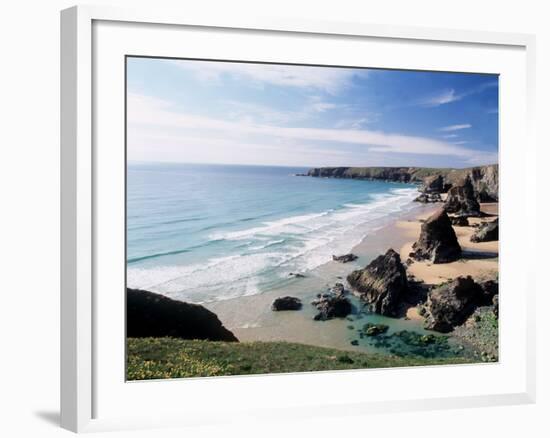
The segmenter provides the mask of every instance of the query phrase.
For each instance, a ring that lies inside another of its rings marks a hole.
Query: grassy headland
[[[140,380],[173,378],[260,374],[374,368],[467,363],[472,361],[459,357],[443,358],[401,357],[354,352],[350,352],[334,349],[287,342],[246,342],[236,343],[195,340],[187,340],[166,337],[162,338],[129,338],[127,342],[128,350],[128,359],[127,376],[128,380]]]

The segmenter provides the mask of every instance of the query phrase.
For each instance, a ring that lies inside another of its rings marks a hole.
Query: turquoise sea
[[[306,273],[331,260],[331,255],[347,253],[366,236],[415,207],[412,200],[418,192],[414,185],[369,181],[299,177],[297,173],[307,172],[307,168],[230,165],[137,163],[128,163],[127,172],[127,281],[129,287],[138,287],[193,302],[209,302],[259,293],[278,287],[289,279],[289,273]]]

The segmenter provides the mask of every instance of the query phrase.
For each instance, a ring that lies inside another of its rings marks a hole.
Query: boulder
[[[275,299],[270,307],[274,311],[300,310],[302,308],[302,304],[301,300],[296,297],[287,296],[281,297]]]
[[[447,263],[457,260],[461,255],[461,249],[449,218],[444,209],[439,209],[422,224],[419,240],[413,244],[413,251],[410,255],[413,259],[420,260],[429,260],[433,263]]]
[[[342,283],[338,282],[334,284],[334,286],[329,290],[336,295],[344,295],[346,292],[345,287]]]
[[[317,300],[312,303],[319,309],[319,313],[314,316],[314,320],[319,321],[323,321],[335,318],[343,318],[349,315],[352,311],[352,306],[349,300],[342,295],[324,294]]]
[[[479,283],[483,293],[481,299],[480,305],[486,306],[494,304],[494,296],[498,296],[499,290],[499,283],[495,280],[487,280]]]
[[[450,217],[451,223],[452,225],[457,226],[469,226],[469,224],[468,217],[464,216],[452,216],[454,217]]]
[[[385,333],[388,331],[389,327],[388,325],[382,324],[366,323],[363,327],[363,331],[366,336],[377,336],[381,334]]]
[[[338,256],[334,255],[332,255],[332,260],[338,262],[343,263],[347,263],[355,260],[359,257],[355,255],[350,253],[351,254],[346,254]]]
[[[432,203],[443,202],[440,194],[438,193],[422,193],[417,197],[413,200],[414,202],[427,203]]]
[[[174,300],[162,295],[143,290],[128,288],[126,297],[127,307],[127,337],[169,337],[218,341],[239,342],[231,331],[225,328],[215,314],[201,305]]]
[[[461,216],[473,216],[477,217],[481,216],[479,203],[476,198],[476,194],[469,175],[461,181],[449,189],[444,207],[445,211],[448,213],[454,213]]]
[[[481,225],[471,237],[470,240],[476,243],[480,242],[497,241],[499,238],[499,231],[498,218],[491,222],[487,222]]]
[[[354,271],[348,275],[347,280],[359,297],[367,303],[372,311],[379,314],[389,316],[397,316],[400,310],[401,304],[406,300],[408,292],[408,282],[405,268],[401,262],[399,254],[390,248],[385,255],[380,255],[363,269]]]
[[[459,277],[452,281],[443,284],[433,289],[428,293],[428,297],[425,306],[425,328],[445,333],[452,331],[454,327],[461,325],[470,317],[478,306],[483,303],[483,288],[469,276],[467,277]]]

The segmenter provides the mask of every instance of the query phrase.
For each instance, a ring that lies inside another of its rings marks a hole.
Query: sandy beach
[[[305,278],[290,278],[284,286],[260,294],[209,303],[204,305],[217,314],[221,321],[242,341],[273,341],[282,340],[312,345],[350,350],[378,351],[367,345],[353,346],[349,344],[356,329],[367,321],[390,325],[390,333],[400,330],[410,330],[422,333],[431,333],[422,328],[423,319],[414,307],[409,308],[405,318],[392,318],[371,314],[364,318],[352,315],[346,319],[335,319],[321,322],[312,320],[317,310],[310,303],[318,293],[325,291],[337,282],[346,283],[345,278],[352,270],[364,267],[373,259],[391,247],[400,252],[403,263],[407,260],[413,243],[418,238],[422,222],[441,206],[441,204],[420,204],[416,209],[367,237],[351,251],[359,257],[355,262],[343,264],[331,261],[308,273]],[[441,264],[432,264],[428,262],[414,262],[408,268],[408,273],[417,279],[431,285],[461,276],[470,275],[477,279],[493,277],[498,270],[498,242],[473,243],[469,239],[476,229],[472,225],[494,219],[498,212],[498,203],[482,204],[481,209],[490,216],[482,218],[470,218],[470,227],[453,226],[465,256],[456,262]],[[287,295],[298,297],[304,302],[303,310],[296,312],[272,312],[271,304],[275,298]],[[360,301],[351,295],[351,299],[357,311],[361,306]]]

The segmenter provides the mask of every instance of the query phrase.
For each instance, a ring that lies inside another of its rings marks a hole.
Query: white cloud
[[[458,135],[456,134],[445,134],[447,135],[443,135],[442,138],[444,138],[449,139],[458,137]]]
[[[229,100],[224,100],[219,103],[228,108],[228,116],[232,119],[243,120],[247,120],[251,121],[255,120],[267,123],[287,123],[291,121],[303,120],[310,115],[305,111],[283,111],[277,110],[271,107],[259,104]]]
[[[440,128],[439,131],[446,132],[456,131],[459,130],[468,129],[472,127],[472,125],[467,123],[465,124],[460,124],[452,125]]]
[[[324,111],[335,109],[339,107],[339,105],[337,104],[325,102],[319,102],[311,104],[311,107],[314,111],[319,112],[326,112]]]
[[[481,84],[474,88],[467,90],[462,93],[458,93],[453,89],[444,90],[435,95],[429,96],[425,98],[420,99],[414,104],[416,105],[428,107],[435,107],[454,102],[461,100],[466,97],[476,94],[480,93],[489,88],[498,86],[498,81],[491,81]]]
[[[208,82],[219,82],[222,78],[227,77],[247,82],[253,85],[269,84],[274,85],[308,89],[321,91],[331,94],[336,94],[342,90],[351,86],[354,75],[359,75],[363,77],[367,74],[366,70],[355,70],[351,69],[305,66],[298,66],[274,64],[243,63],[235,62],[197,61],[173,60],[172,62],[180,68],[193,73],[198,79]]]
[[[457,101],[462,99],[463,95],[457,95],[454,89],[451,89],[440,92],[439,94],[422,99],[417,104],[421,106],[431,107],[435,107]]]
[[[402,154],[454,156],[463,159],[470,159],[476,152],[454,144],[426,137],[412,136],[361,129],[338,129],[330,128],[286,127],[265,123],[254,123],[247,120],[224,120],[205,117],[177,111],[166,101],[135,94],[128,94],[129,150],[138,145],[144,153],[143,147],[148,147],[154,157],[163,146],[163,138],[170,137],[172,148],[177,144],[185,146],[190,153],[191,149],[205,152],[210,148],[223,144],[230,149],[236,160],[240,153],[243,157],[252,149],[256,148],[256,152],[276,148],[279,152],[279,160],[284,155],[290,164],[295,157],[297,145],[309,151],[310,157],[334,147],[334,144],[364,146],[363,151]],[[143,138],[136,134],[137,130],[146,133],[148,145],[143,144]],[[467,125],[454,125],[451,130],[459,129]],[[254,145],[247,149],[246,145]]]

